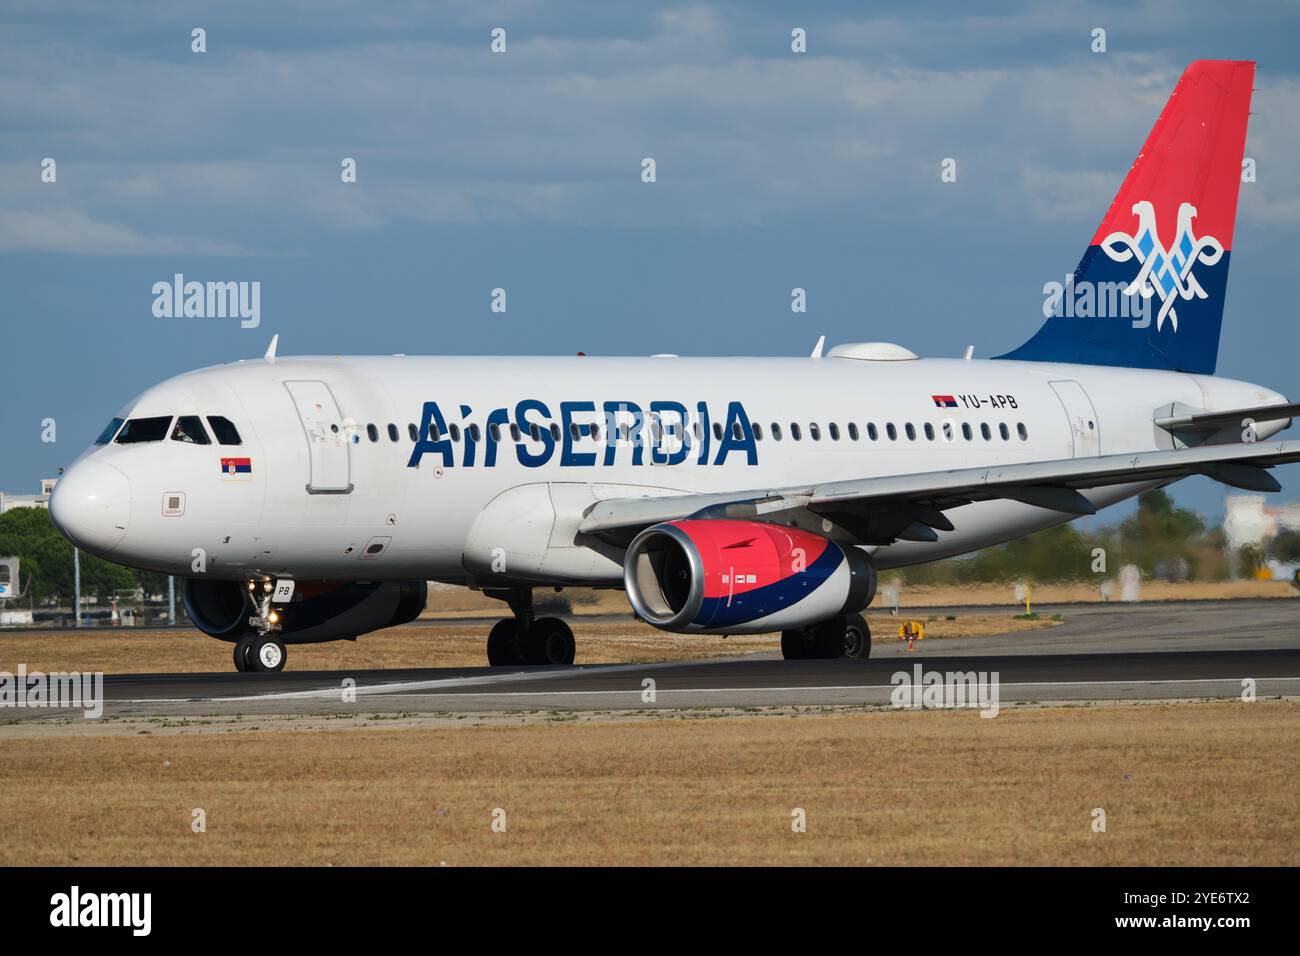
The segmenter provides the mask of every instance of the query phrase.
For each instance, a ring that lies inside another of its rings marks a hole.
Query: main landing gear
[[[844,657],[864,659],[870,656],[871,640],[869,628],[862,614],[855,613],[840,616],[807,628],[782,632],[782,654],[786,660],[829,659]]]
[[[534,665],[565,665],[574,663],[576,646],[572,630],[562,619],[552,617],[534,618],[531,589],[515,588],[511,589],[484,589],[485,594],[508,603],[514,616],[498,621],[492,628],[487,641],[488,662],[492,666],[529,664]]]

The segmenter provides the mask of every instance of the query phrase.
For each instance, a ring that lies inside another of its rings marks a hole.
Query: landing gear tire
[[[487,643],[487,652],[489,665],[495,667],[521,664],[525,662],[521,638],[521,629],[515,618],[501,619],[491,628]]]
[[[571,665],[574,661],[576,653],[576,643],[571,628],[560,618],[539,618],[534,621],[524,634],[521,643],[527,663],[537,665]]]
[[[785,660],[803,660],[815,657],[813,643],[808,629],[782,631],[781,641],[782,654]]]
[[[233,659],[236,670],[240,672],[246,672],[250,670],[248,654],[250,643],[254,635],[249,634],[242,637],[235,643],[233,651]]]
[[[234,662],[237,669],[242,672],[278,672],[283,670],[287,657],[287,652],[284,643],[272,634],[264,635],[250,634],[242,638],[236,643],[234,651]]]
[[[845,657],[856,659],[866,659],[870,657],[871,649],[871,636],[868,624],[861,614],[855,613],[846,616],[844,620],[845,626],[843,638],[843,653]]]
[[[846,618],[840,616],[816,625],[811,629],[814,652],[812,656],[821,659],[836,659],[845,655]]]

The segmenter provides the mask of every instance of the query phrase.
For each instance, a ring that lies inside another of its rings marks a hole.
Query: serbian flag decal
[[[943,408],[956,408],[958,404],[953,395],[932,395],[932,399],[936,407]]]
[[[251,479],[251,458],[226,458],[222,457],[221,462],[221,471],[223,479],[244,480]]]

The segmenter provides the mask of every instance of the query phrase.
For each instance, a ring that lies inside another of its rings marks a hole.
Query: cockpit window
[[[117,436],[116,442],[122,444],[143,443],[161,441],[165,439],[172,420],[170,416],[141,418],[128,420]]]
[[[199,417],[195,416],[182,416],[177,419],[171,435],[171,440],[176,441],[201,445],[207,445],[211,443]]]
[[[219,444],[224,445],[241,445],[242,441],[239,433],[233,423],[228,419],[222,416],[208,416],[207,420]]]
[[[104,445],[110,442],[124,423],[124,420],[120,418],[114,418],[95,441],[94,444],[99,445]]]

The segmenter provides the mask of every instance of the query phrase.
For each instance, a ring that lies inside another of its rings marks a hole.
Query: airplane
[[[200,631],[232,644],[235,668],[258,673],[284,668],[287,645],[347,639],[417,618],[430,580],[478,589],[510,608],[486,636],[489,665],[571,665],[576,641],[564,620],[533,614],[535,588],[623,588],[636,617],[670,633],[779,633],[785,659],[868,657],[872,638],[861,613],[874,597],[879,572],[975,551],[1065,522],[1194,474],[1253,491],[1279,490],[1268,468],[1300,459],[1300,441],[1271,440],[1300,408],[1269,387],[1214,376],[1254,72],[1250,61],[1199,61],[1188,65],[1067,285],[1029,341],[996,359],[923,358],[897,343],[848,343],[800,357],[278,357],[275,337],[264,357],[180,374],[130,400],[57,483],[50,502],[51,519],[74,545],[110,561],[182,577],[185,608]]]

